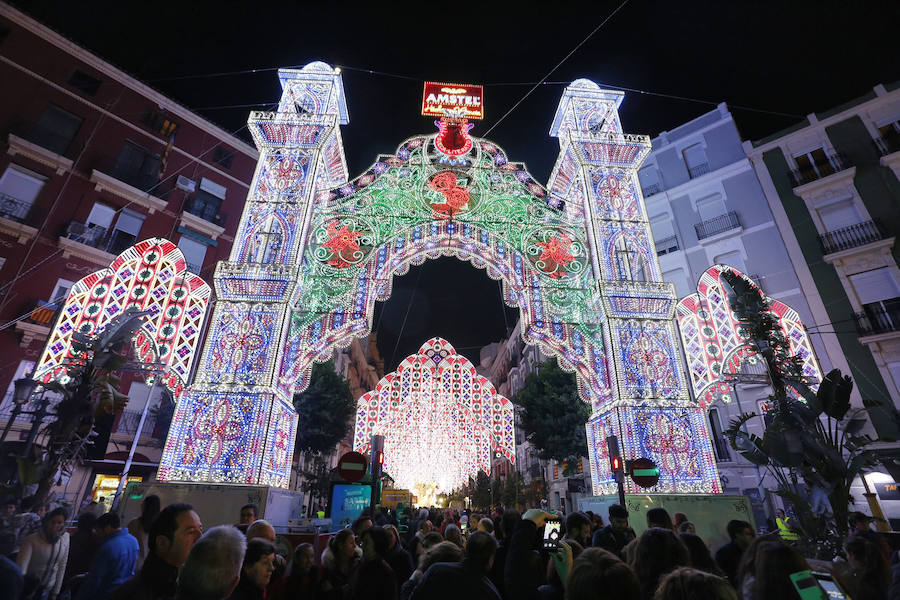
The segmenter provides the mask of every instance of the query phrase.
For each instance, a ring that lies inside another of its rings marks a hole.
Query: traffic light
[[[610,461],[610,469],[614,479],[618,483],[622,483],[624,480],[624,464],[620,455],[620,451],[617,436],[611,435],[606,438],[606,442]]]

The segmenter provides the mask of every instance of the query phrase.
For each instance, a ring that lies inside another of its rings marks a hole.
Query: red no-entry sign
[[[645,458],[638,458],[631,463],[630,472],[632,479],[636,485],[645,488],[650,488],[657,484],[659,477],[659,468],[651,459]]]
[[[366,473],[368,462],[366,456],[358,452],[351,451],[342,455],[338,463],[338,472],[340,477],[347,482],[356,482],[362,479]]]

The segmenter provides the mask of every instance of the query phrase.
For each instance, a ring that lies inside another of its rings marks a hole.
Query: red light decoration
[[[439,129],[439,133],[435,139],[435,145],[441,153],[451,156],[459,156],[469,151],[472,147],[473,143],[469,132],[475,124],[469,123],[466,119],[447,117],[434,122]]]

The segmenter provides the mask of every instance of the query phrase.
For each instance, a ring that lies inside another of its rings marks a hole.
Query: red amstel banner
[[[483,119],[483,86],[432,82],[425,82],[423,94],[422,115],[440,117],[447,116],[452,111],[457,116],[469,119]]]

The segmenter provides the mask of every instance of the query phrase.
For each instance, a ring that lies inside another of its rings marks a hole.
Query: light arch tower
[[[651,147],[647,137],[623,135],[617,113],[624,94],[603,90],[588,80],[578,80],[566,89],[550,133],[560,139],[561,154],[546,188],[494,143],[473,137],[462,154],[447,155],[433,133],[409,138],[391,155],[380,156],[369,170],[349,181],[338,126],[348,121],[340,75],[325,63],[312,63],[302,69],[280,71],[283,92],[277,113],[252,113],[249,126],[261,155],[229,262],[219,263],[215,276],[217,302],[194,384],[180,397],[160,468],[162,480],[287,485],[296,425],[291,396],[306,386],[313,364],[371,330],[375,302],[390,296],[393,277],[428,259],[448,255],[470,262],[502,282],[504,301],[520,309],[523,340],[558,358],[562,368],[575,372],[580,395],[593,409],[587,428],[594,494],[610,493],[615,489],[605,451],[605,436],[618,434],[625,458],[652,457],[661,467],[657,492],[718,493],[719,483],[703,411],[690,398],[673,322],[676,298],[671,284],[663,283],[635,171]]]

